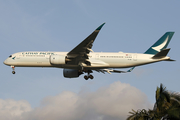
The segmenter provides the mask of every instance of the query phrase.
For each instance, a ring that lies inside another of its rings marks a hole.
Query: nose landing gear
[[[15,67],[13,66],[10,67],[13,69],[12,74],[15,74]]]

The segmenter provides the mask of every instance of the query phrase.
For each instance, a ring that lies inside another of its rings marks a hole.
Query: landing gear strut
[[[12,74],[15,74],[15,67],[13,66],[10,67],[13,69]]]
[[[93,72],[92,71],[88,71],[88,73],[87,71],[88,75],[85,75],[84,78],[86,80],[90,79],[88,78],[93,79],[94,78],[93,75],[89,74]]]

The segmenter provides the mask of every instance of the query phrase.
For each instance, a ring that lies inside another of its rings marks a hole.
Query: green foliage
[[[160,84],[160,87],[157,87],[155,98],[156,98],[156,102],[155,102],[153,110],[148,110],[148,111],[144,109],[135,111],[136,110],[131,110],[134,112],[129,112],[131,115],[126,119],[129,120],[172,120],[180,120],[180,95],[179,93],[171,92],[166,90],[166,87],[163,86],[163,84]]]
[[[133,112],[128,112],[131,114],[133,114],[126,119],[129,120],[148,120],[152,117],[149,113],[151,112],[145,110],[145,109],[140,110],[136,111],[132,109]]]

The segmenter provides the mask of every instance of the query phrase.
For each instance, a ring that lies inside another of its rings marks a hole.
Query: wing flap
[[[125,73],[130,72],[136,67],[133,67],[127,71],[122,71],[110,69],[100,69],[94,71],[105,73],[104,74],[106,73],[104,72],[110,73],[108,74],[115,73]]]

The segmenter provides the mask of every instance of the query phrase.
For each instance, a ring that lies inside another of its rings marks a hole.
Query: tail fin
[[[154,54],[154,55],[160,52],[161,50],[166,49],[174,33],[175,32],[166,32],[161,38],[148,49],[145,53],[146,54]]]
[[[174,32],[166,32],[161,38],[148,49],[144,54],[151,54],[155,55],[153,57],[153,59],[156,59],[164,57],[167,55],[170,49],[166,49],[171,39],[174,34]],[[132,67],[131,69],[126,72],[130,72],[136,67]],[[173,61],[175,60],[169,59],[166,61]]]

